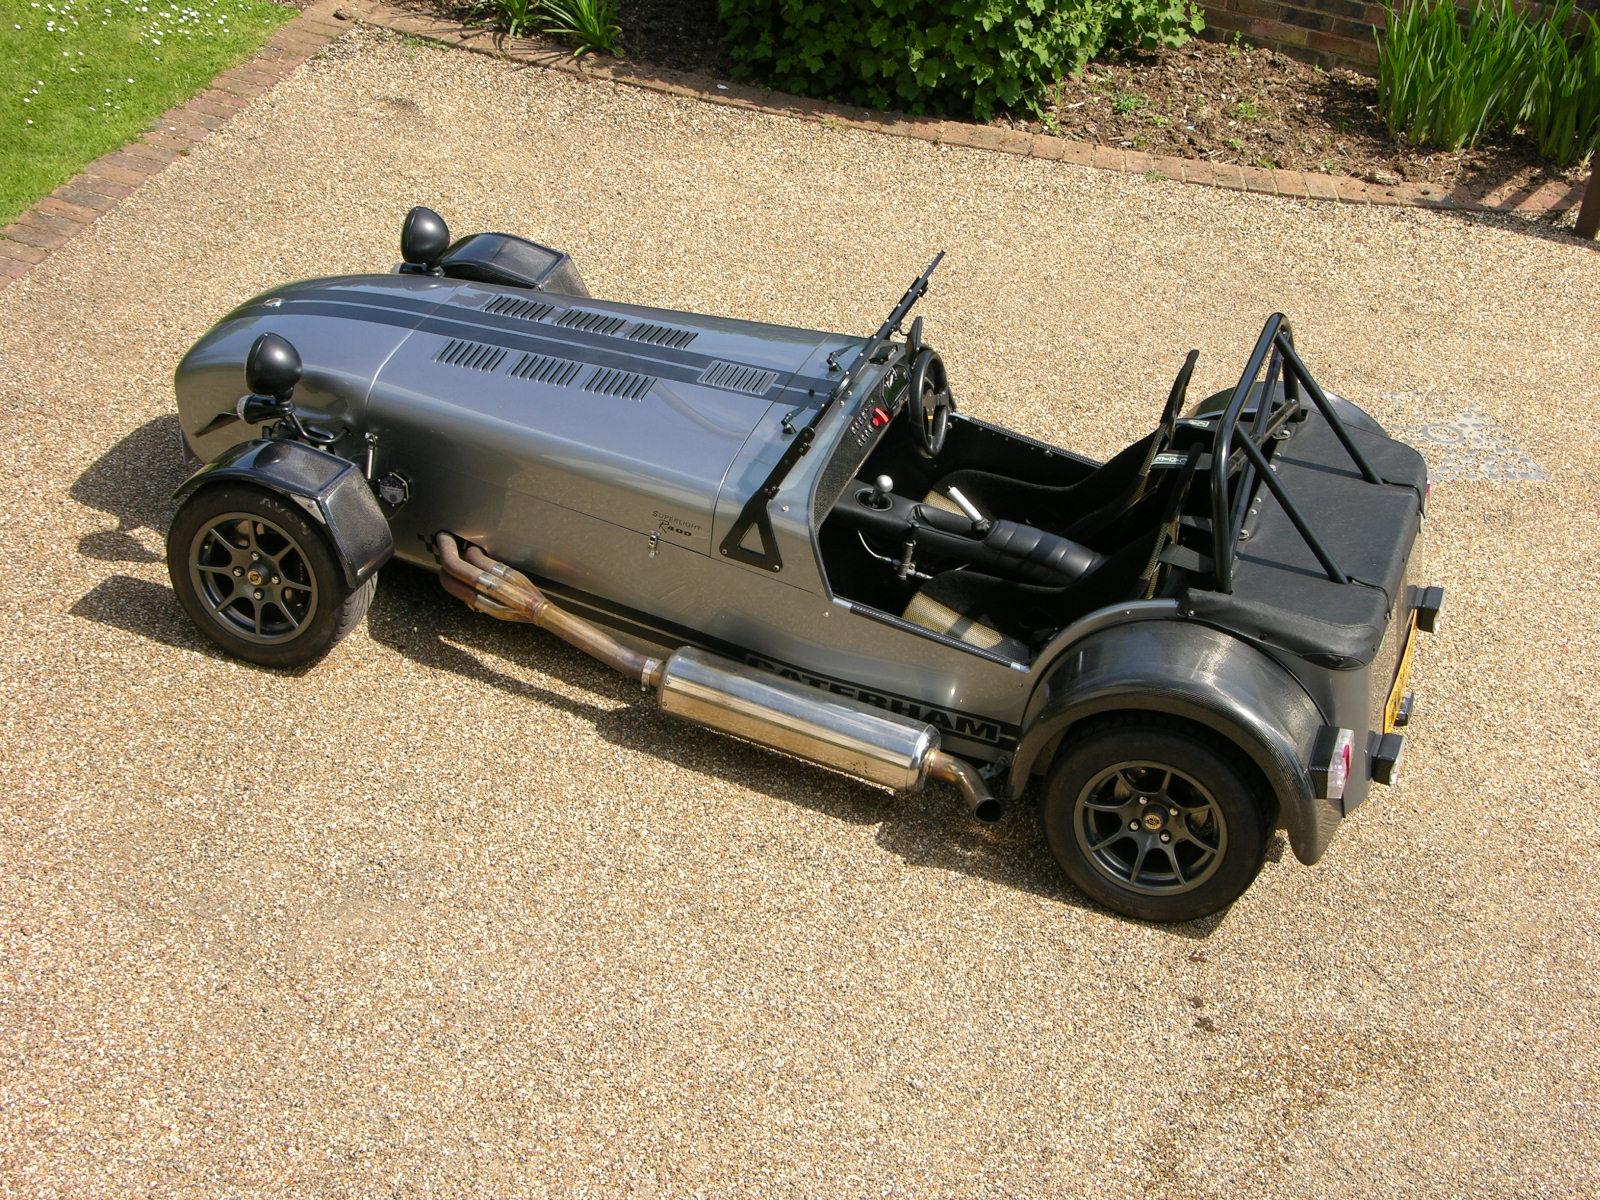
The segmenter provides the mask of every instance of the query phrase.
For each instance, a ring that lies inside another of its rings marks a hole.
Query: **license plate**
[[[1394,730],[1402,701],[1406,694],[1416,642],[1417,627],[1415,611],[1412,611],[1406,626],[1405,641],[1400,655],[1394,679],[1385,705],[1383,717],[1383,732],[1388,733]]]

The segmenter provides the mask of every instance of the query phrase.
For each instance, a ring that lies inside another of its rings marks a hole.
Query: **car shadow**
[[[774,800],[803,807],[853,825],[877,825],[877,845],[916,867],[958,873],[1117,919],[1066,883],[1050,853],[1029,796],[993,826],[971,820],[954,789],[936,784],[921,794],[896,794],[669,717],[611,671],[546,633],[476,615],[444,595],[431,574],[401,565],[386,569],[367,622],[368,635],[376,642],[429,669],[450,671],[519,700],[532,700],[590,720],[596,733],[615,746],[639,751],[687,770],[722,779]],[[540,687],[496,665],[496,661],[523,663],[585,691],[614,698],[618,703],[585,703]],[[1221,915],[1167,928],[1186,938],[1207,938],[1225,917]]]
[[[398,563],[386,568],[364,625],[373,642],[417,664],[494,688],[515,700],[544,706],[588,721],[599,736],[614,744],[853,825],[877,825],[877,844],[916,867],[965,875],[1119,920],[1073,889],[1062,877],[1044,840],[1034,804],[1027,796],[995,825],[981,825],[967,816],[954,789],[937,783],[921,794],[895,794],[670,717],[611,671],[550,635],[475,614],[445,595],[431,574]],[[116,520],[114,528],[89,534],[78,543],[82,556],[101,561],[145,564],[163,561],[138,536],[143,530],[161,538],[172,511],[171,494],[185,476],[176,417],[160,417],[139,427],[96,460],[69,488],[71,498]],[[103,579],[69,608],[69,614],[191,653],[233,663],[194,629],[168,585],[120,573]],[[1166,928],[1184,938],[1206,939],[1226,914]],[[545,688],[500,664],[521,663],[565,684],[569,689]],[[1268,859],[1282,856],[1282,838],[1276,839]]]
[[[126,436],[94,461],[69,488],[70,499],[114,518],[116,527],[94,532],[81,538],[77,550],[86,558],[111,562],[153,563],[163,561],[163,555],[150,549],[138,535],[142,531],[152,532],[159,545],[172,512],[171,495],[189,473],[182,460],[179,422],[175,414],[152,419]]]

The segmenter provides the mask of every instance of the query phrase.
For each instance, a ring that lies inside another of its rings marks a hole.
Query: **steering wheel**
[[[955,407],[942,357],[933,349],[923,348],[915,356],[909,381],[910,399],[913,421],[923,453],[930,458],[937,457],[944,447],[951,413]]]

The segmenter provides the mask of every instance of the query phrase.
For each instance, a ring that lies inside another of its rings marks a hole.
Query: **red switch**
[[[880,428],[890,422],[890,414],[881,406],[875,406],[872,411],[871,418],[871,424],[874,429]]]

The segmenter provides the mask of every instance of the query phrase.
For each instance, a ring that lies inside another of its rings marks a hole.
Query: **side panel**
[[[1061,738],[1077,723],[1096,714],[1115,711],[1143,711],[1179,717],[1202,725],[1229,739],[1253,759],[1277,797],[1280,818],[1298,858],[1309,865],[1321,857],[1342,814],[1334,803],[1314,798],[1306,764],[1323,717],[1299,681],[1263,652],[1218,630],[1184,621],[1147,620],[1108,629],[1083,639],[1061,657],[1031,701],[1024,727],[1027,731],[1011,768],[1010,789],[1013,800],[1021,794],[1034,772],[1045,770]]]
[[[386,518],[358,468],[347,461],[299,442],[259,440],[238,445],[190,477],[174,495],[180,502],[203,487],[225,482],[251,484],[290,498],[326,528],[350,586],[359,586],[393,556],[394,544]]]

